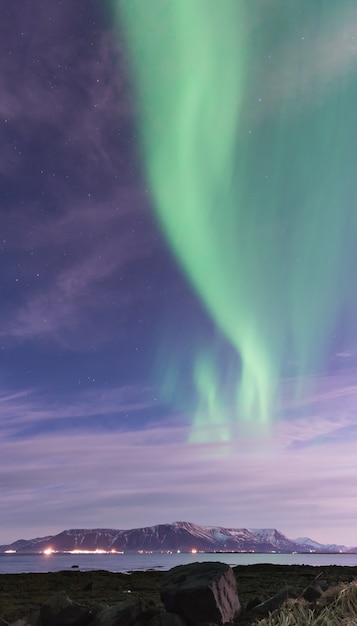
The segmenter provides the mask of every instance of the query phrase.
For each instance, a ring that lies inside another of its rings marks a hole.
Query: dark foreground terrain
[[[138,597],[143,601],[143,606],[149,609],[161,605],[160,596],[160,584],[164,572],[153,571],[135,572],[128,574],[99,571],[82,572],[75,569],[56,573],[4,574],[0,575],[0,617],[10,622],[28,615],[31,610],[39,607],[54,592],[64,590],[74,602],[89,606],[99,603],[111,604],[133,597]],[[315,580],[323,579],[330,586],[342,582],[349,582],[357,577],[357,567],[292,565],[287,566],[264,564],[240,566],[233,568],[237,579],[238,593],[243,608],[249,600],[258,595],[268,598],[287,585],[293,586],[300,593]]]

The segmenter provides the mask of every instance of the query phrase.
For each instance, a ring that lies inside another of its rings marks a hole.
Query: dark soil
[[[112,604],[133,597],[141,598],[144,608],[160,607],[160,585],[164,572],[160,571],[133,572],[128,574],[99,571],[83,572],[76,570],[51,573],[9,574],[0,574],[0,617],[10,622],[28,615],[31,610],[38,608],[54,592],[64,590],[74,602],[89,606],[99,603]],[[243,608],[248,600],[258,595],[268,598],[287,585],[295,587],[300,594],[314,579],[322,579],[330,586],[342,582],[349,582],[357,577],[357,567],[331,566],[322,567],[302,565],[285,566],[265,564],[238,566],[233,568],[237,579],[238,593]]]
[[[56,591],[65,590],[72,601],[87,606],[91,606],[98,603],[111,604],[121,601],[133,596],[142,598],[144,606],[159,605],[160,601],[159,591],[162,572],[136,572],[131,574],[115,573],[104,571],[95,571],[83,572],[75,570],[50,573],[8,574],[0,575],[0,617],[10,622],[22,617],[26,617],[31,610],[37,608]]]

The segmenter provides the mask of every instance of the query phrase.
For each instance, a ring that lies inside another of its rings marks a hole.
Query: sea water
[[[39,554],[18,554],[0,554],[0,574],[8,573],[53,572],[73,569],[82,571],[99,570],[128,573],[132,571],[147,570],[168,570],[176,566],[194,562],[217,561],[226,563],[231,566],[269,563],[283,565],[302,565],[325,566],[331,565],[352,566],[357,566],[357,554],[268,554],[246,553],[191,553],[109,554],[58,554],[54,553],[49,555]]]

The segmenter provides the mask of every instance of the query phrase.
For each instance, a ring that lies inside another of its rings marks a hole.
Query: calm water
[[[222,561],[232,566],[239,565],[247,565],[261,563],[268,563],[285,565],[302,564],[317,566],[332,565],[357,566],[357,554],[309,554],[305,555],[291,554],[175,554],[98,554],[88,555],[56,554],[48,555],[36,554],[32,555],[10,554],[0,554],[0,574],[7,573],[52,572],[71,569],[75,564],[81,571],[96,570],[105,570],[115,572],[126,572],[134,570],[146,570],[150,569],[167,570],[175,566],[200,561]]]

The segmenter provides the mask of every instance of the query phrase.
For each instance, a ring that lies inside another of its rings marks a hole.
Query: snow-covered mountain
[[[296,546],[292,549],[292,544],[296,543],[288,538],[276,529],[272,528],[268,529],[256,529],[254,528],[249,530],[261,541],[265,541],[276,548],[273,548],[279,552],[287,552],[296,551]],[[306,551],[307,545],[306,546],[302,543],[305,552]]]
[[[309,546],[313,550],[320,552],[348,552],[353,549],[347,547],[343,545],[333,544],[322,544],[311,539],[307,537],[300,537],[293,540],[296,543],[300,545]]]
[[[17,552],[28,552],[39,551],[36,549],[32,550],[32,547],[37,545],[42,542],[47,542],[51,540],[52,536],[48,536],[41,538],[36,538],[28,540],[21,539],[16,541],[8,546],[0,546],[0,552],[6,551],[4,549],[9,549],[14,550]]]
[[[189,552],[193,550],[209,552],[228,551],[246,552],[251,551],[263,553],[274,552],[289,553],[294,552],[325,551],[340,551],[341,546],[325,546],[309,539],[290,540],[276,529],[262,529],[228,528],[213,526],[202,526],[187,522],[176,522],[169,524],[162,524],[154,526],[127,530],[105,529],[74,529],[66,530],[54,536],[50,536],[28,540],[19,540],[9,545],[0,546],[0,552],[11,550],[28,553],[41,552],[47,549],[61,552],[77,550],[134,551],[176,551]]]

